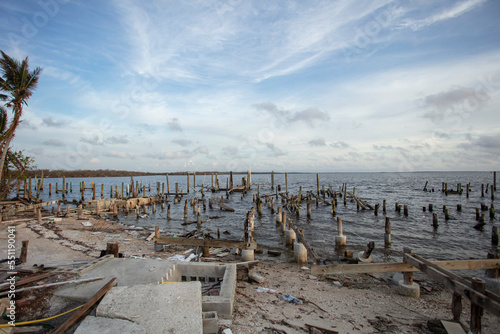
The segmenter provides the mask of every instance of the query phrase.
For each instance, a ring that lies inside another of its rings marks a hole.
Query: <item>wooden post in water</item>
[[[276,223],[278,224],[282,222],[282,206],[278,206],[278,212],[276,218]]]
[[[385,215],[386,211],[386,199],[383,199],[383,212]]]
[[[319,174],[316,174],[317,184],[317,195],[319,196],[320,193]]]
[[[499,230],[498,226],[492,226],[491,239],[491,244],[494,246],[498,246],[499,242]]]
[[[408,205],[404,205],[404,215],[407,216],[408,216]]]
[[[338,232],[336,237],[335,238],[335,247],[342,247],[346,246],[346,236],[343,235],[342,222],[342,221],[341,217],[337,217],[337,228]]]
[[[436,228],[438,227],[438,217],[437,213],[433,213],[433,227]]]
[[[494,185],[491,185],[491,200],[494,201],[494,193],[495,189]]]
[[[374,211],[374,215],[377,216],[378,216],[379,205],[378,202],[375,206]]]
[[[190,184],[189,177],[189,172],[186,172],[187,178],[187,193],[189,193]]]
[[[494,186],[493,190],[496,191],[496,171],[494,171],[493,174],[493,188]]]
[[[386,217],[385,225],[385,229],[384,240],[386,246],[391,244],[391,230],[390,217]]]
[[[481,197],[484,197],[484,184],[481,184]]]
[[[167,192],[167,194],[170,193],[169,186],[169,181],[168,172],[166,175]]]
[[[274,171],[272,171],[271,174],[271,187],[274,191]]]
[[[286,189],[286,193],[288,196],[288,177],[287,173],[285,173],[285,177]]]
[[[428,210],[429,212],[433,212],[433,205],[434,204],[430,203],[428,205]]]
[[[310,219],[311,219],[311,210],[312,206],[310,202],[308,202],[307,205],[307,218]]]

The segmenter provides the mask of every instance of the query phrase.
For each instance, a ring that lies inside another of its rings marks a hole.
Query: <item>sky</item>
[[[364,0],[300,1],[257,1],[235,0],[208,1],[56,0],[0,0],[0,50],[19,60],[29,57],[30,68],[43,67],[37,88],[24,110],[21,124],[13,142],[13,147],[36,159],[37,168],[74,170],[83,169],[109,169],[156,172],[201,171],[361,172],[452,171],[496,171],[500,162],[500,0],[417,1]]]

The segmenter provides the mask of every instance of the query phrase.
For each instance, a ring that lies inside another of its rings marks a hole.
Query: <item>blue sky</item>
[[[433,1],[165,1],[1,0],[0,5],[0,49],[19,60],[29,55],[30,65],[44,68],[38,88],[25,109],[22,124],[16,133],[14,147],[35,158],[39,168],[60,169],[113,169],[161,172],[218,170],[287,171],[410,171],[433,170],[496,170],[500,164],[500,2],[491,0]]]

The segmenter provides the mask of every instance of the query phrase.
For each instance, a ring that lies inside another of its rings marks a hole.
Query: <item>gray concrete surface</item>
[[[159,282],[176,263],[171,261],[151,259],[114,258],[80,275],[80,278],[106,277],[102,280],[87,283],[83,283],[76,285],[70,285],[59,288],[55,293],[56,296],[68,298],[74,300],[85,302],[91,298],[94,294],[112,278],[116,277],[116,282],[118,286],[127,286],[137,284],[142,284],[155,283]]]
[[[107,318],[91,316],[87,316],[81,323],[73,334],[87,334],[91,333],[108,334],[121,334],[125,333],[130,334],[147,334],[146,329],[142,326],[136,323],[127,320]]]
[[[115,287],[110,290],[105,296],[97,308],[96,315],[100,317],[124,319],[137,323],[145,328],[147,333],[174,333],[199,334],[203,333],[201,290],[201,283],[197,281],[181,283],[169,283],[157,285],[138,285]]]

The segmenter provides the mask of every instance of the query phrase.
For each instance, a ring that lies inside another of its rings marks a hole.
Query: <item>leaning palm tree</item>
[[[0,181],[2,181],[3,174],[3,170],[7,153],[16,130],[20,122],[24,106],[33,93],[36,88],[42,69],[38,67],[31,71],[29,69],[28,56],[21,62],[10,57],[1,50],[0,67],[0,100],[6,101],[5,106],[11,109],[13,116],[11,123],[6,128],[6,119],[4,122],[5,130],[0,135]]]

